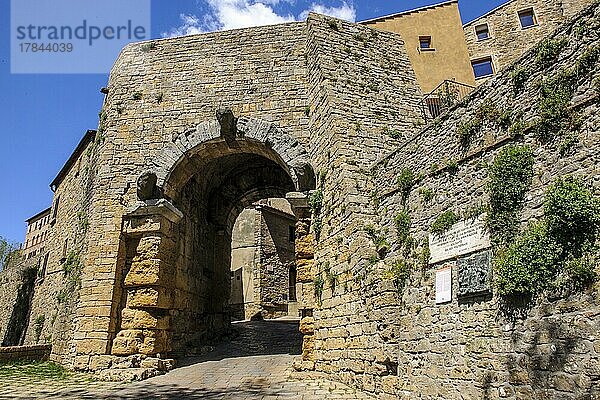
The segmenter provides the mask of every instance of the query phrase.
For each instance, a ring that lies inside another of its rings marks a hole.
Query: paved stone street
[[[85,376],[76,374],[63,381],[35,380],[28,378],[6,380],[0,377],[0,399],[17,398],[88,399],[257,399],[265,400],[272,399],[371,399],[342,384],[318,379],[295,379],[290,376],[292,360],[300,353],[301,336],[295,323],[269,322],[243,322],[234,325],[240,334],[230,342],[219,345],[212,351],[204,356],[186,359],[180,362],[180,367],[167,374],[141,382],[127,384],[123,383],[90,382]]]

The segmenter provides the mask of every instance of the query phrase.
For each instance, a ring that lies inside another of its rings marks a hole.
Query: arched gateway
[[[273,124],[254,118],[236,119],[231,110],[218,110],[216,120],[204,122],[180,135],[174,136],[154,162],[154,169],[143,174],[138,180],[138,204],[124,217],[121,240],[122,296],[117,306],[116,335],[112,342],[111,353],[115,355],[181,353],[199,346],[208,339],[227,330],[230,319],[228,305],[229,298],[232,228],[237,217],[244,208],[261,199],[283,197],[292,192],[306,192],[315,188],[315,178],[306,152],[297,140],[286,134]],[[297,209],[302,220],[310,216]]]

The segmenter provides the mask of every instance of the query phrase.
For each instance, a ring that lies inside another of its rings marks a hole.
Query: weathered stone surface
[[[312,317],[305,317],[301,319],[300,324],[300,332],[306,335],[310,335],[314,334],[315,329],[314,322],[314,318]]]
[[[117,355],[127,355],[136,354],[139,348],[144,340],[144,336],[142,330],[121,330],[113,341],[112,346],[112,354]]]
[[[310,258],[314,256],[314,238],[312,234],[306,234],[308,235],[301,236],[296,239],[296,255],[299,259],[308,257]]]
[[[171,290],[164,287],[144,287],[140,288],[129,289],[127,293],[127,308],[155,308],[168,309],[173,306],[173,297],[174,295]],[[139,279],[137,282],[141,282]]]
[[[145,368],[130,368],[128,369],[109,369],[101,371],[97,374],[98,379],[102,381],[119,382],[126,382],[141,381],[161,374],[161,372],[153,369]]]
[[[122,328],[126,330],[131,329],[169,329],[169,315],[162,315],[162,312],[157,312],[148,310],[132,309],[127,308],[122,311],[122,323],[121,321]]]
[[[297,278],[298,282],[312,282],[314,278],[316,273],[314,259],[298,259],[296,262],[297,274]]]

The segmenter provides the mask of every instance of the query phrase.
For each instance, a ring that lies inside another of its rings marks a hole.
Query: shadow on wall
[[[531,398],[551,397],[558,396],[562,393],[571,393],[566,398],[592,399],[600,394],[600,389],[596,384],[600,378],[600,372],[588,356],[588,368],[578,365],[570,365],[575,360],[581,362],[582,354],[590,354],[594,352],[594,337],[597,333],[599,322],[593,316],[577,317],[571,313],[590,303],[594,303],[593,294],[587,294],[581,296],[541,303],[532,308],[533,301],[525,299],[510,304],[502,309],[503,316],[512,328],[508,334],[511,346],[505,362],[508,382],[519,392]],[[488,398],[494,377],[488,374],[483,378],[484,399]]]
[[[27,267],[20,272],[21,276],[21,284],[18,288],[16,298],[2,343],[2,347],[9,346],[17,346],[23,344],[30,316],[31,302],[33,297],[35,286],[35,282],[37,275],[37,268]]]

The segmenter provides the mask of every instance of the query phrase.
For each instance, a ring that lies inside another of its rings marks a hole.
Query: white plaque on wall
[[[452,266],[447,266],[443,268],[436,271],[435,283],[436,291],[436,304],[446,303],[452,300]]]
[[[431,255],[430,262],[432,264],[457,257],[458,256],[489,248],[491,245],[489,234],[485,227],[485,214],[475,219],[471,219],[454,224],[448,231],[440,234],[429,234],[429,246]]]

